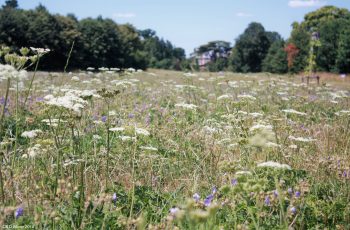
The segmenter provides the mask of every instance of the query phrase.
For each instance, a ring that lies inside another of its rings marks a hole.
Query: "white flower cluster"
[[[283,169],[291,170],[292,169],[289,165],[285,164],[277,163],[279,162],[267,161],[269,162],[265,162],[258,164],[257,163],[257,167],[266,167],[270,168]]]
[[[255,100],[257,99],[253,96],[248,94],[240,94],[242,95],[238,95],[237,97],[244,100]]]
[[[282,112],[284,112],[288,114],[294,114],[303,116],[308,115],[306,113],[297,111],[293,109],[285,109],[287,110],[282,110]]]
[[[135,130],[136,134],[140,135],[149,136],[150,134],[150,132],[145,129],[139,128],[135,128]]]
[[[34,130],[28,131],[26,131],[21,134],[22,137],[32,139],[38,136],[38,134],[42,133],[42,131],[38,129]]]
[[[6,65],[0,64],[0,82],[4,80],[11,79],[13,79],[26,80],[28,77],[27,71],[24,70],[18,71],[12,66],[10,65]]]
[[[303,138],[305,137],[298,137],[291,136],[287,137],[291,140],[292,140],[300,142],[313,142],[317,140],[315,139],[310,138],[312,137]]]
[[[42,55],[47,53],[50,52],[50,49],[46,48],[38,48],[30,47],[31,50],[37,54]]]
[[[46,105],[47,104],[48,105],[60,107],[65,108],[74,112],[78,114],[81,114],[82,110],[87,104],[87,102],[80,97],[69,91],[63,96],[58,96],[56,97],[52,95],[48,95],[44,97]]]
[[[176,106],[174,107],[179,107],[184,109],[187,110],[195,110],[199,107],[197,105],[184,103],[179,103],[174,105]]]

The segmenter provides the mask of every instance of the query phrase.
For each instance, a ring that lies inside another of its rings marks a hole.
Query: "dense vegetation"
[[[21,55],[14,55],[8,49],[0,51],[13,66],[0,64],[0,93],[1,97],[0,137],[0,226],[7,228],[62,229],[147,229],[151,230],[170,229],[208,229],[212,230],[251,229],[350,229],[350,104],[349,79],[336,79],[308,85],[301,83],[298,78],[266,74],[205,73],[191,74],[172,71],[131,71],[120,73],[106,70],[95,74],[87,70],[76,74],[39,72],[36,77],[21,68],[27,49],[21,49]],[[37,50],[40,57],[46,50]],[[31,61],[39,60],[29,56]]]
[[[13,49],[18,50],[22,47],[37,47],[48,48],[52,51],[41,61],[40,68],[49,69],[63,70],[69,55],[71,48],[73,48],[69,64],[70,68],[77,68],[84,69],[88,67],[112,67],[127,68],[131,67],[140,69],[144,69],[148,67],[154,67],[166,69],[179,69],[181,63],[185,58],[185,53],[183,49],[176,47],[169,42],[158,37],[154,31],[150,30],[140,31],[131,25],[127,24],[123,25],[116,24],[113,20],[100,17],[94,19],[90,18],[79,20],[72,14],[66,16],[50,14],[44,6],[40,5],[35,10],[26,10],[18,9],[17,1],[9,0],[0,11],[0,44],[9,46]]]

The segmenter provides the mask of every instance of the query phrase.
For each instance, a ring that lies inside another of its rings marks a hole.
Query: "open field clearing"
[[[19,77],[11,79],[8,98],[5,102],[7,78],[0,78],[1,109],[6,105],[1,131],[0,216],[0,225],[25,226],[41,229],[259,229],[350,229],[350,81],[333,76],[322,76],[320,87],[312,80],[309,86],[302,84],[300,78],[265,74],[203,73],[188,73],[154,70],[146,71],[131,71],[121,74],[111,71],[72,73],[68,74],[39,72],[34,79],[32,89],[27,100],[25,95],[33,73],[16,73]]]

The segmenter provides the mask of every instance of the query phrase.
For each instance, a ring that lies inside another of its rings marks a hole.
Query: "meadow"
[[[322,76],[320,86],[312,81],[307,85],[297,76],[261,74],[209,73],[202,72],[194,73],[156,70],[140,71],[129,69],[124,72],[105,68],[70,73],[36,72],[18,71],[8,65],[0,65],[1,124],[0,225],[5,228],[66,229],[309,229],[350,229],[350,79],[334,76]]]

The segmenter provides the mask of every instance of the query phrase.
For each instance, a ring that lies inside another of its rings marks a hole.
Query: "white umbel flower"
[[[303,116],[308,115],[306,113],[297,111],[293,109],[285,109],[287,110],[282,110],[282,112],[284,112],[288,114],[294,114]]]
[[[181,103],[177,103],[179,104],[175,104],[175,107],[179,107],[187,110],[195,110],[199,107],[197,105],[191,104]]]
[[[140,135],[149,136],[150,134],[150,132],[145,129],[139,128],[135,128],[135,130],[136,134]]]
[[[38,134],[42,133],[42,131],[38,129],[36,130],[26,131],[21,134],[22,137],[32,139],[38,136]]]
[[[285,169],[290,170],[292,169],[289,165],[285,164],[277,163],[279,162],[267,161],[269,162],[264,162],[257,165],[257,167],[266,167],[270,168]]]

